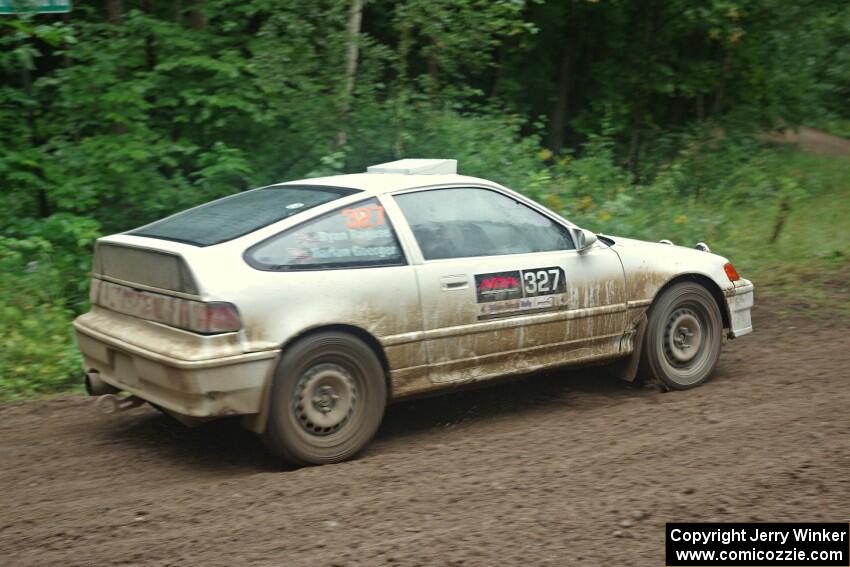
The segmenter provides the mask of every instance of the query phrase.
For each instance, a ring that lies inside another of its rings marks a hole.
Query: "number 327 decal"
[[[475,275],[476,293],[477,303],[485,303],[518,299],[565,293],[565,282],[564,271],[559,267],[545,267],[535,269],[510,271]]]
[[[556,293],[563,293],[563,271],[559,268],[545,268],[545,269],[522,271],[525,295],[529,296],[544,295]]]

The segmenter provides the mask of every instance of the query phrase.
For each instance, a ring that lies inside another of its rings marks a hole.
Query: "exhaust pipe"
[[[102,380],[99,376],[99,372],[95,369],[90,369],[86,374],[84,382],[86,391],[90,396],[99,396],[107,394],[117,394],[120,390]]]
[[[145,403],[146,401],[133,395],[125,398],[112,394],[106,394],[98,397],[96,401],[97,408],[106,414],[114,414],[132,409]]]

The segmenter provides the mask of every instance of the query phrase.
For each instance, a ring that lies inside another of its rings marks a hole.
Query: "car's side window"
[[[276,271],[345,268],[404,265],[405,259],[392,226],[379,202],[373,198],[331,212],[289,229],[254,246],[246,252],[245,257],[249,264],[258,269]]]
[[[478,188],[449,188],[406,193],[394,197],[409,223],[426,260],[527,253],[574,249],[573,243],[566,229],[544,215],[499,192]]]

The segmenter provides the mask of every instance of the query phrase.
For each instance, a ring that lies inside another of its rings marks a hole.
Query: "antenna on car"
[[[366,169],[368,173],[386,173],[412,175],[435,174],[457,174],[457,160],[453,159],[402,159],[395,161],[370,166]]]

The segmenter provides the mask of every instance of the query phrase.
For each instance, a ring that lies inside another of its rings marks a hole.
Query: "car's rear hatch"
[[[238,312],[232,304],[219,301],[202,301],[200,288],[185,256],[172,249],[191,248],[184,244],[166,241],[156,241],[163,249],[154,248],[147,243],[149,239],[125,235],[100,240],[96,245],[91,284],[90,298],[92,305],[133,317],[204,335],[236,332],[242,327]],[[191,254],[191,249],[183,252]]]
[[[179,254],[172,252],[109,242],[98,242],[95,248],[92,275],[95,278],[138,288],[170,292],[195,296],[199,295],[198,286],[184,258]]]
[[[73,322],[86,373],[104,382],[178,414],[193,416],[204,416],[257,413],[264,381],[273,362],[276,352],[246,352],[239,315],[234,305],[212,299],[198,284],[198,278],[192,267],[202,262],[204,252],[187,244],[125,235],[106,236],[96,244],[91,281],[91,309]],[[206,255],[215,255],[215,251],[207,247]]]
[[[127,235],[116,235],[100,239],[95,248],[90,292],[91,310],[77,319],[74,326],[86,337],[78,338],[82,351],[93,358],[103,357],[103,346],[95,348],[92,339],[127,352],[136,352],[152,358],[164,357],[189,362],[238,355],[244,353],[239,336],[241,325],[236,308],[228,303],[212,301],[205,297],[190,266],[196,250],[190,245]]]

